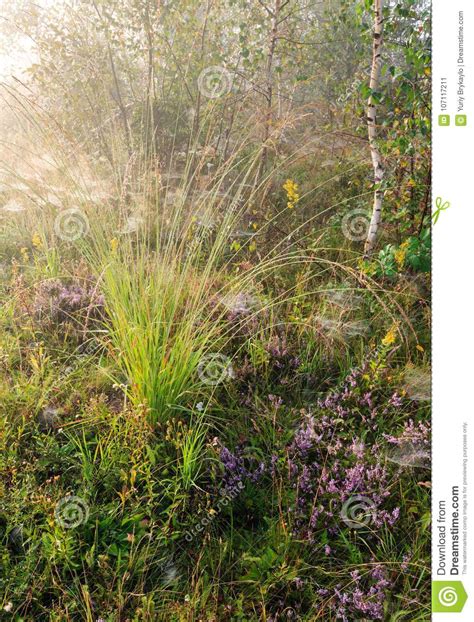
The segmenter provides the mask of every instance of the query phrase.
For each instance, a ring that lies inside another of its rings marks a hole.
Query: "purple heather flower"
[[[329,605],[334,612],[336,619],[344,620],[347,622],[357,619],[362,615],[371,620],[383,620],[384,612],[384,603],[386,599],[388,591],[391,587],[381,566],[376,566],[370,575],[362,577],[356,569],[350,573],[352,582],[342,589],[342,585],[337,585],[332,591],[326,590],[318,590],[318,595],[323,598],[331,595],[329,601]]]
[[[296,589],[299,590],[303,589],[304,585],[304,581],[300,578],[299,577],[295,577],[293,581]]]
[[[246,481],[257,483],[266,470],[265,462],[261,462],[254,467],[255,460],[248,458],[244,459],[244,448],[238,447],[233,454],[227,447],[223,446],[220,452],[220,461],[224,468],[223,481],[224,479],[224,491],[235,489],[236,486],[242,487]]]
[[[270,394],[269,393],[268,398],[273,407],[277,410],[280,408],[283,403],[283,399],[281,397],[273,395],[274,394]]]
[[[84,320],[93,321],[101,317],[104,305],[104,298],[97,290],[97,286],[93,284],[84,284],[76,282],[65,282],[58,279],[49,279],[36,284],[32,313],[34,319],[46,328],[50,325],[66,323],[76,324],[82,328]]]
[[[396,391],[390,399],[389,404],[389,405],[399,408],[397,407],[401,407],[403,403],[403,401]]]
[[[351,497],[361,495],[370,506],[369,517],[375,527],[393,526],[399,518],[401,509],[390,504],[391,494],[391,471],[385,460],[385,453],[379,443],[380,435],[377,434],[379,414],[390,398],[384,396],[382,392],[362,390],[366,383],[361,370],[355,370],[348,375],[342,390],[332,392],[316,403],[317,412],[304,412],[302,422],[295,432],[293,440],[288,449],[288,473],[291,488],[297,492],[293,507],[293,531],[299,537],[311,543],[318,541],[318,532],[324,529],[335,536],[341,528],[341,508]],[[354,421],[356,417],[363,426],[364,432],[363,438],[354,434]],[[408,425],[406,435],[414,435],[414,427]]]
[[[404,572],[405,572],[408,570],[410,561],[411,561],[412,557],[410,554],[405,554],[404,556],[403,554],[402,562],[400,565],[401,570]]]

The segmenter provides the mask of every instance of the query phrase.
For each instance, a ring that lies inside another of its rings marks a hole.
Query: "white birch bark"
[[[372,252],[376,241],[382,214],[383,192],[380,187],[384,177],[384,170],[381,155],[377,145],[377,123],[376,118],[377,110],[377,106],[372,93],[378,91],[380,83],[381,63],[381,56],[383,37],[383,0],[374,0],[374,17],[373,40],[372,63],[369,86],[371,93],[368,99],[367,113],[368,136],[374,175],[374,181],[375,185],[373,209],[370,223],[365,244],[364,254],[368,257]]]

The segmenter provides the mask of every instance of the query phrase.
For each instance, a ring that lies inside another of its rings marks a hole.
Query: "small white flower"
[[[202,412],[204,409],[204,403],[202,402],[200,402],[196,404],[196,409],[200,412]]]
[[[13,607],[13,603],[12,602],[8,602],[4,607],[4,611],[9,612],[11,612]]]

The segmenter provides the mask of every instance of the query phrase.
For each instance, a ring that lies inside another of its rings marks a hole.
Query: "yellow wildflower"
[[[43,244],[42,240],[38,232],[35,232],[32,237],[32,243],[35,248],[40,249],[42,248]]]
[[[400,248],[396,250],[394,254],[394,258],[399,268],[403,268],[406,256],[406,252],[404,249]]]
[[[397,329],[396,325],[393,325],[382,340],[382,345],[387,346],[391,345],[396,342]]]
[[[298,191],[298,186],[292,179],[287,179],[284,185],[283,184],[283,189],[286,191],[287,199],[288,200],[287,205],[288,209],[293,209],[298,202],[300,198]]]
[[[394,258],[399,268],[403,268],[405,261],[407,252],[408,242],[409,241],[404,241],[400,246],[395,252],[394,254]]]
[[[115,254],[117,251],[119,243],[118,239],[114,237],[110,241],[110,247],[113,254]]]
[[[22,247],[20,250],[21,255],[23,260],[25,263],[29,262],[29,257],[28,248],[26,247]]]

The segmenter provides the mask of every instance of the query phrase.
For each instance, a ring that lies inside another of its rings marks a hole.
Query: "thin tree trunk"
[[[377,237],[382,215],[383,193],[381,186],[384,176],[384,171],[381,154],[377,145],[377,122],[376,117],[377,109],[376,100],[373,95],[379,89],[381,68],[381,56],[383,36],[383,0],[374,0],[374,18],[372,64],[369,87],[370,91],[367,108],[367,114],[368,136],[372,162],[374,173],[374,181],[375,185],[373,209],[364,249],[365,256],[369,256],[373,251]]]
[[[98,8],[97,4],[94,0],[93,5],[97,14],[103,25],[106,35],[106,41],[112,74],[116,91],[116,99],[122,120],[127,151],[129,159],[132,157],[132,148],[131,131],[128,120],[127,112],[122,98],[120,85],[116,69],[115,63],[109,38],[107,25]]]
[[[265,93],[266,107],[264,123],[264,132],[262,144],[262,150],[257,177],[258,181],[262,179],[266,166],[268,158],[268,142],[270,137],[273,114],[272,115],[273,99],[273,64],[276,45],[278,34],[279,19],[281,8],[281,0],[276,0],[272,10],[266,9],[271,16],[271,27],[268,50],[266,68],[266,88]]]
[[[425,193],[423,203],[423,208],[419,226],[418,233],[418,237],[420,237],[423,230],[424,220],[430,206],[431,190],[432,175],[431,164],[430,164],[426,180]]]
[[[205,52],[206,34],[210,10],[210,2],[206,2],[206,11],[200,38],[200,63],[202,64],[204,57]],[[200,90],[198,89],[195,113],[193,121],[192,135],[192,139],[199,134],[200,118],[202,98]]]
[[[147,142],[147,152],[150,147],[152,157],[156,156],[158,149],[156,143],[155,136],[157,129],[155,121],[155,110],[156,96],[155,83],[154,60],[155,51],[154,46],[153,28],[151,22],[149,1],[147,0],[144,13],[144,27],[147,44],[147,76],[146,99],[145,112],[146,116],[145,123],[145,135]]]
[[[126,143],[127,151],[129,158],[132,156],[131,135],[131,131],[128,120],[127,112],[122,98],[120,85],[117,74],[114,60],[110,44],[107,42],[109,56],[111,68],[115,86],[117,98],[117,102],[119,107],[120,113],[122,119],[124,130],[124,134]]]

